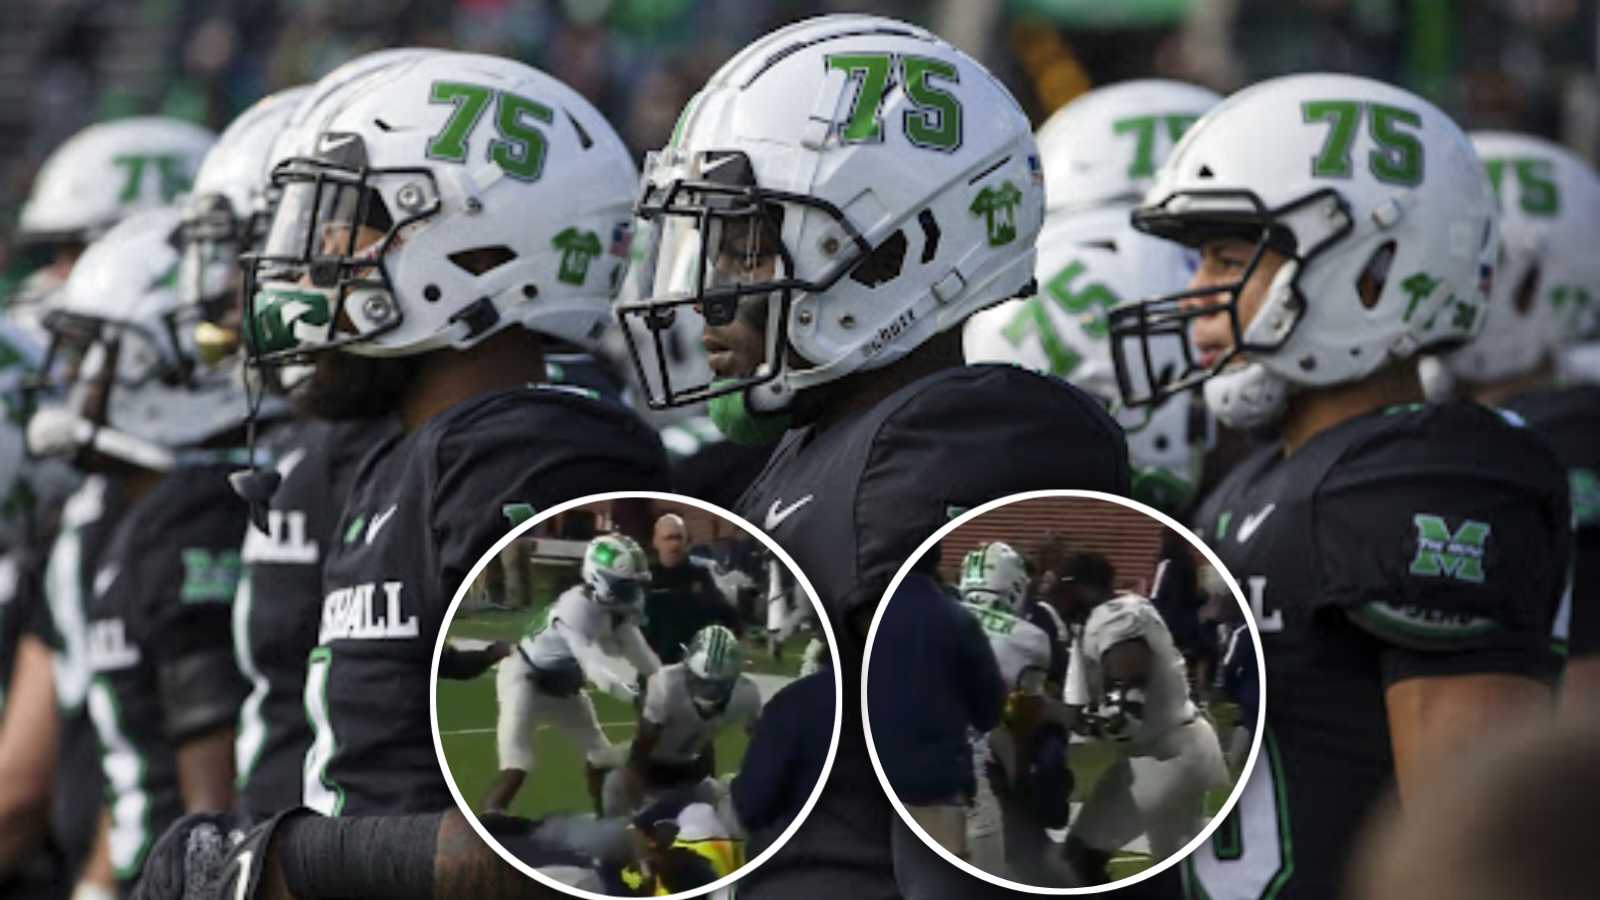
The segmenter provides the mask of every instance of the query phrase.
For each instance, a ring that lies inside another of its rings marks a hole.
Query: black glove
[[[216,897],[230,853],[236,844],[244,838],[244,821],[233,813],[199,813],[184,816],[172,824],[152,848],[145,861],[140,879],[131,895],[134,900],[212,900]]]

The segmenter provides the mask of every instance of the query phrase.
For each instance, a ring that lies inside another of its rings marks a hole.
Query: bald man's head
[[[662,516],[656,521],[653,537],[653,545],[657,553],[660,564],[666,568],[674,568],[682,564],[687,557],[687,534],[684,520],[676,514],[669,513]]]
[[[1393,804],[1370,827],[1351,872],[1346,900],[1561,900],[1593,896],[1600,883],[1600,857],[1593,848],[1596,801],[1600,799],[1600,732],[1591,727],[1518,735],[1485,752],[1462,748],[1471,758],[1439,774],[1403,811]]]

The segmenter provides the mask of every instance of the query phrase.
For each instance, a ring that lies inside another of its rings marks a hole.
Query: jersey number
[[[1421,129],[1421,116],[1414,111],[1382,104],[1343,100],[1311,100],[1301,104],[1304,123],[1326,122],[1330,126],[1321,150],[1311,161],[1312,176],[1326,178],[1349,178],[1353,170],[1351,150],[1362,117],[1366,118],[1369,133],[1375,145],[1368,155],[1368,166],[1373,175],[1382,182],[1410,187],[1422,182],[1424,168],[1423,149],[1418,136],[1404,128]]]
[[[847,118],[839,131],[842,143],[875,143],[883,140],[882,106],[894,71],[899,68],[905,95],[913,106],[903,112],[902,127],[908,142],[921,148],[949,152],[959,148],[962,142],[962,107],[955,96],[931,82],[935,79],[950,83],[959,83],[959,73],[955,66],[943,60],[909,55],[903,56],[881,53],[834,54],[825,58],[825,68],[842,70],[856,86],[854,100]]]
[[[336,737],[332,728],[327,697],[327,689],[332,651],[327,647],[317,647],[309,654],[305,690],[305,704],[308,718],[313,730],[314,740],[306,755],[303,782],[303,801],[305,805],[326,816],[337,816],[344,805],[344,791],[327,778],[327,770],[336,750]]]
[[[1273,900],[1284,887],[1294,870],[1286,788],[1275,742],[1269,729],[1263,736],[1258,758],[1237,804],[1206,845],[1196,851],[1187,862],[1187,900],[1219,900],[1224,897]]]
[[[553,121],[553,113],[549,107],[528,98],[469,83],[439,81],[432,84],[429,99],[431,103],[454,105],[455,109],[441,131],[429,140],[425,154],[430,158],[459,163],[467,162],[469,139],[492,100],[495,107],[495,128],[499,136],[488,143],[488,158],[510,176],[523,181],[537,181],[541,175],[547,148],[547,141],[543,134],[526,119],[531,118],[548,125]]]

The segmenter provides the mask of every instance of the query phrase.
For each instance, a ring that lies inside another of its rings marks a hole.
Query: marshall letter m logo
[[[1452,577],[1469,583],[1482,583],[1484,579],[1483,560],[1485,543],[1491,533],[1491,525],[1467,518],[1452,534],[1443,517],[1429,514],[1416,514],[1413,519],[1417,532],[1417,552],[1408,570],[1414,575],[1436,577]]]

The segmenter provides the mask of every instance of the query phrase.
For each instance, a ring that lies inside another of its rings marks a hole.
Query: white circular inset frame
[[[860,699],[868,755],[881,786],[902,822],[945,861],[974,877],[1007,890],[1043,895],[1088,895],[1125,888],[1156,875],[1185,859],[1209,839],[1238,803],[1259,756],[1263,736],[1266,702],[1265,664],[1258,627],[1251,607],[1237,582],[1214,552],[1191,530],[1164,513],[1138,501],[1106,493],[1084,490],[1043,490],[1017,493],[980,505],[951,520],[920,545],[895,574],[877,608],[870,625],[863,662]],[[1108,502],[1140,512],[1178,533],[1202,554],[1222,578],[1243,612],[1256,656],[1259,699],[1250,752],[1227,800],[1193,839],[1179,851],[1133,875],[1107,883],[1073,888],[1060,888],[1023,884],[992,874],[956,856],[929,835],[909,814],[889,782],[874,742],[867,702],[871,655],[879,626],[892,596],[919,560],[959,527],[990,512],[1024,501],[1053,498],[1074,498]]]
[[[640,499],[680,504],[698,508],[732,523],[759,542],[790,570],[815,612],[832,660],[840,659],[834,632],[807,576],[774,540],[740,516],[700,499],[664,492],[642,491],[619,491],[594,494],[562,502],[516,525],[500,538],[467,574],[449,604],[433,652],[430,669],[430,723],[437,762],[459,810],[476,833],[501,858],[533,880],[568,895],[597,900],[614,900],[614,896],[573,887],[542,873],[515,856],[490,835],[464,797],[445,758],[438,717],[438,687],[440,659],[448,637],[449,627],[468,591],[486,567],[512,541],[544,521],[572,509],[606,501]],[[734,872],[710,884],[665,896],[682,900],[702,896],[734,884],[768,860],[790,840],[814,809],[835,762],[842,724],[843,680],[834,674],[834,717],[830,741],[822,772],[797,816],[769,846]]]

